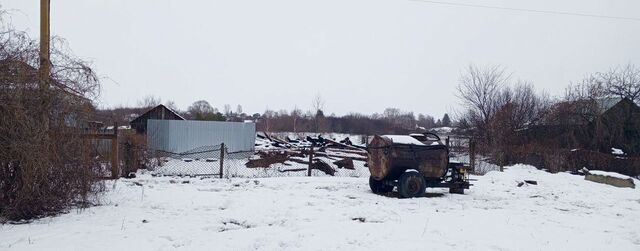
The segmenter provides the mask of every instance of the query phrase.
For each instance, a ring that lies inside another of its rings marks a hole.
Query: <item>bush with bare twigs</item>
[[[85,119],[92,110],[92,100],[97,96],[99,88],[98,78],[87,63],[72,56],[62,39],[53,39],[51,53],[51,74],[47,80],[49,88],[44,88],[38,73],[39,54],[38,43],[28,37],[26,33],[15,30],[0,19],[0,220],[24,220],[59,213],[75,206],[84,206],[91,201],[92,195],[100,189],[95,182],[97,169],[87,146],[88,142],[82,138]]]

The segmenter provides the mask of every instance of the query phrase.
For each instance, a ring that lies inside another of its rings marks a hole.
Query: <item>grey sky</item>
[[[460,72],[468,64],[499,64],[507,67],[516,78],[532,81],[538,89],[559,95],[569,82],[579,80],[587,73],[604,70],[619,64],[631,63],[640,64],[640,21],[617,20],[439,5],[405,0],[219,0],[215,1],[161,0],[52,0],[52,33],[66,38],[77,55],[92,61],[99,75],[104,76],[101,100],[101,106],[133,105],[145,95],[156,95],[165,100],[173,100],[183,110],[195,100],[204,99],[220,109],[225,104],[241,104],[246,112],[263,112],[265,108],[290,110],[295,106],[305,110],[311,108],[311,99],[319,91],[325,100],[327,113],[345,114],[349,112],[374,113],[392,107],[440,116],[457,108],[459,103],[454,94]],[[640,0],[566,0],[560,1],[489,0],[467,1],[442,0],[452,2],[630,17],[640,17]],[[36,38],[39,20],[37,0],[3,0],[2,8],[18,10],[13,12],[13,25],[27,30]]]

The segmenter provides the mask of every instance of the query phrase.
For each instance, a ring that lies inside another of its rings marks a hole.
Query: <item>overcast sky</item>
[[[193,101],[204,99],[220,109],[225,104],[242,105],[245,112],[263,112],[265,108],[290,110],[295,106],[304,110],[311,109],[311,99],[319,92],[325,100],[326,114],[366,113],[381,112],[388,106],[438,116],[459,108],[455,90],[461,70],[471,62],[478,65],[497,64],[507,67],[515,78],[532,81],[538,89],[560,96],[566,84],[580,79],[587,73],[605,70],[616,65],[630,63],[640,64],[640,21],[608,19],[453,6],[405,0],[237,0],[52,0],[51,33],[66,38],[76,55],[92,61],[96,71],[103,77],[100,106],[134,105],[147,94],[176,102],[180,109],[186,109]],[[640,18],[640,0],[483,0],[469,1],[442,0],[450,2]],[[28,29],[34,38],[38,38],[39,0],[2,0],[2,8],[12,10],[12,22],[17,28]]]

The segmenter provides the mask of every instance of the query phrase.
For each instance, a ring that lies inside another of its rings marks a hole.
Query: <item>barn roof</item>
[[[159,105],[150,109],[144,113],[137,117],[131,121],[132,123],[141,118],[145,117],[146,115],[159,108],[163,108],[172,113],[182,120],[187,120],[175,111],[162,104]]]

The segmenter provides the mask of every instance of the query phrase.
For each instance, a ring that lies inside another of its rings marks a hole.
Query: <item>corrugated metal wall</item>
[[[150,149],[176,153],[181,153],[208,146],[218,145],[224,143],[229,152],[253,151],[255,146],[256,130],[255,123],[232,122],[200,121],[156,120],[148,120],[147,131],[148,144]]]

